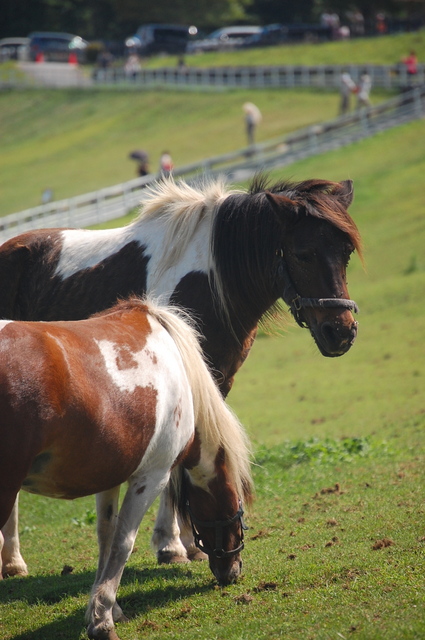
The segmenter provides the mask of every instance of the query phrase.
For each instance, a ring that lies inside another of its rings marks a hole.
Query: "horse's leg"
[[[103,492],[96,495],[97,521],[97,530],[99,553],[99,559],[95,582],[98,582],[108,559],[116,526],[118,510],[118,504],[120,488],[119,486],[107,491]],[[113,608],[113,618],[114,622],[124,622],[128,620],[116,602]]]
[[[140,477],[131,479],[118,516],[109,554],[100,577],[94,584],[86,616],[89,623],[87,630],[89,638],[96,640],[119,640],[114,628],[113,614],[117,591],[125,565],[132,551],[139,526],[144,515],[153,501],[165,486],[169,478],[169,470],[160,472],[151,473],[141,481]]]
[[[12,511],[7,521],[3,526],[2,530],[4,541],[3,547],[1,551],[2,567],[0,571],[0,576],[24,576],[28,575],[28,571],[27,566],[20,552],[20,547],[18,527],[18,496],[17,494]]]
[[[180,531],[175,510],[170,495],[168,485],[161,495],[159,508],[152,538],[152,543],[153,547],[156,551],[158,562],[159,564],[178,563],[183,563],[189,561],[186,550],[180,539]]]

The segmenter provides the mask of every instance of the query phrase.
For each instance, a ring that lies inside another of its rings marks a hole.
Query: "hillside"
[[[242,106],[245,101],[255,101],[264,116],[256,140],[261,141],[283,135],[298,128],[335,117],[338,111],[339,97],[335,92],[247,90],[221,92],[135,91],[119,89],[110,91],[36,90],[0,93],[0,138],[3,144],[0,159],[0,216],[40,204],[42,192],[47,188],[51,189],[56,200],[84,193],[131,179],[136,176],[136,165],[128,157],[130,151],[141,148],[149,152],[151,171],[157,171],[161,152],[169,149],[176,167],[246,146]]]
[[[348,273],[349,292],[360,306],[358,340],[348,355],[335,361],[321,358],[306,332],[293,325],[282,338],[264,337],[257,341],[250,357],[238,376],[230,397],[231,403],[257,440],[280,441],[283,432],[277,426],[283,422],[285,435],[289,437],[321,435],[352,434],[369,435],[378,425],[390,424],[418,415],[425,410],[423,395],[419,390],[424,376],[421,339],[424,328],[425,256],[425,224],[422,180],[425,170],[425,158],[422,141],[425,135],[425,121],[419,121],[392,130],[337,151],[303,161],[275,173],[275,177],[289,176],[295,180],[315,177],[335,180],[354,179],[355,198],[350,210],[363,236],[365,255],[365,270],[357,258],[351,260]],[[304,397],[311,401],[301,405],[297,399]],[[326,399],[327,410],[322,406],[321,397]],[[296,391],[291,384],[297,379]]]
[[[420,61],[425,63],[425,29],[417,32],[332,42],[315,44],[294,44],[265,48],[241,50],[232,52],[210,53],[191,55],[186,56],[185,63],[189,66],[263,65],[286,64],[306,65],[339,64],[396,64],[414,48]],[[146,66],[156,67],[176,64],[176,57],[156,57],[145,62]]]
[[[140,528],[136,548],[124,573],[118,599],[131,620],[117,629],[122,640],[148,637],[153,640],[213,638],[267,640],[282,638],[320,640],[339,637],[360,640],[410,640],[424,637],[424,549],[423,512],[424,460],[423,431],[425,424],[423,343],[425,308],[425,230],[423,186],[425,121],[418,121],[337,151],[309,159],[276,172],[276,176],[297,179],[319,177],[337,180],[354,178],[356,198],[350,210],[361,231],[365,244],[366,271],[353,256],[348,273],[349,291],[360,307],[358,339],[347,355],[333,360],[320,356],[307,331],[290,324],[285,336],[260,335],[230,394],[229,401],[248,430],[254,442],[256,501],[248,510],[243,579],[222,590],[214,584],[207,562],[158,567],[149,546],[156,510],[150,509]],[[0,581],[0,613],[4,640],[46,640],[86,638],[82,617],[95,572],[96,552],[94,498],[68,502],[21,493],[20,514],[21,547],[30,569],[31,576]]]

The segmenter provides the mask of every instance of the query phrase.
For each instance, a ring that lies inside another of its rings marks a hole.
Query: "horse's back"
[[[46,283],[53,273],[55,263],[60,250],[60,229],[43,229],[23,233],[8,240],[0,246],[0,318],[30,320],[39,318],[37,308],[39,300],[43,298]]]
[[[159,466],[166,468],[173,464],[193,434],[193,410],[191,393],[182,361],[176,346],[166,330],[140,308],[92,318],[86,321],[49,323],[13,322],[0,324],[0,430],[5,458],[10,462],[2,469],[17,478],[28,491],[54,497],[73,498],[99,492],[122,483],[138,469]]]

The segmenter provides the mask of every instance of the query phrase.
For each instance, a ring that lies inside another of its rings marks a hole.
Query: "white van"
[[[230,27],[225,27],[212,32],[207,38],[189,43],[187,49],[187,53],[197,53],[209,51],[215,51],[228,50],[239,46],[243,43],[245,39],[261,32],[262,28],[259,26],[232,26]]]

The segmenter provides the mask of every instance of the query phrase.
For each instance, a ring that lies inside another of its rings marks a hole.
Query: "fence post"
[[[318,149],[318,134],[320,129],[321,128],[317,126],[313,126],[309,128],[308,136],[309,140],[309,145],[313,152],[313,153],[317,153]]]
[[[420,117],[424,114],[423,113],[422,98],[420,89],[417,86],[414,90],[414,106],[415,112],[419,118]]]
[[[360,118],[362,128],[363,132],[367,135],[369,130],[369,121],[368,110],[366,109],[361,109]]]
[[[289,67],[288,68],[288,87],[292,87],[291,88],[295,86],[295,75],[294,68],[295,67],[291,66]]]
[[[101,190],[100,190],[96,192],[96,220],[99,224],[102,220],[102,210],[103,194]]]
[[[75,227],[76,225],[74,221],[75,203],[75,198],[71,198],[68,200],[67,215],[67,219],[66,226],[71,227]]]

